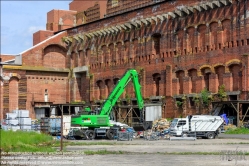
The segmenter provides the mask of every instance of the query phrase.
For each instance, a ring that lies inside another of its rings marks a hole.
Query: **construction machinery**
[[[105,137],[105,136],[110,139],[113,139],[114,135],[116,134],[120,127],[121,126],[116,126],[110,123],[110,114],[112,111],[113,106],[114,106],[121,95],[124,91],[127,85],[130,81],[132,81],[135,91],[135,95],[137,100],[137,104],[140,112],[140,122],[143,127],[144,121],[143,110],[144,104],[140,89],[141,87],[140,85],[137,71],[133,69],[128,69],[125,73],[117,83],[113,90],[109,95],[100,108],[98,108],[93,111],[90,110],[90,108],[87,108],[83,111],[78,114],[71,117],[71,126],[72,128],[68,136],[71,137],[78,139],[93,139],[98,136]]]
[[[224,123],[224,118],[219,116],[205,115],[191,115],[184,118],[174,118],[170,126],[170,135],[172,136],[185,137],[205,137],[209,139],[214,139],[221,131],[221,129]]]

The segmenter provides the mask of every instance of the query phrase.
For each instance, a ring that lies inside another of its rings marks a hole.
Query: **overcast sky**
[[[0,33],[1,38],[0,53],[3,54],[12,54],[16,55],[24,51],[33,46],[33,33],[39,30],[46,30],[47,12],[48,12],[54,9],[58,9],[69,10],[69,3],[73,1],[71,0],[52,1],[46,0],[42,1],[34,0],[20,1],[22,0],[11,1],[13,0],[0,0],[1,6],[1,35]]]

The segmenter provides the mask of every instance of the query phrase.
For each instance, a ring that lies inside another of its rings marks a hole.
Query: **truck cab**
[[[171,122],[170,129],[170,134],[176,136],[182,136],[183,131],[188,131],[189,129],[187,124],[188,124],[187,118],[176,118]]]

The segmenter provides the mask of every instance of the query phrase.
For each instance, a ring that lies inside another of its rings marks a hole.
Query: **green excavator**
[[[124,91],[127,85],[130,81],[132,81],[134,86],[136,99],[137,99],[137,103],[140,113],[140,126],[144,127],[146,123],[144,121],[144,114],[143,112],[144,104],[141,92],[141,87],[140,85],[137,71],[133,69],[128,69],[125,73],[117,83],[113,90],[105,101],[100,108],[98,108],[93,111],[91,111],[89,107],[85,108],[85,110],[71,117],[71,123],[72,129],[69,133],[69,136],[71,136],[78,139],[86,139],[86,137],[89,139],[93,139],[98,136],[105,136],[110,139],[112,139],[119,127],[114,125],[110,123],[110,115],[112,111],[113,106],[114,106],[121,95]]]

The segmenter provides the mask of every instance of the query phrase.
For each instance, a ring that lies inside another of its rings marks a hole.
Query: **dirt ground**
[[[87,145],[67,146],[64,150],[66,150],[63,155],[58,153],[59,154],[24,154],[16,155],[16,159],[10,158],[9,161],[15,161],[16,164],[29,165],[64,165],[103,166],[125,166],[129,165],[140,166],[164,166],[168,165],[177,166],[219,166],[217,165],[226,166],[249,166],[249,139],[240,138],[240,139],[219,138],[217,139],[200,139],[189,141],[184,140],[178,141],[163,140],[151,141],[140,139],[134,139],[131,141],[91,140],[86,141],[93,145]],[[111,154],[106,154],[98,155],[100,154],[88,155],[83,153],[87,151],[104,151],[113,153]],[[85,142],[85,140],[79,140],[73,142]],[[112,143],[109,145],[104,145],[106,142]],[[100,145],[94,145],[98,141]]]

